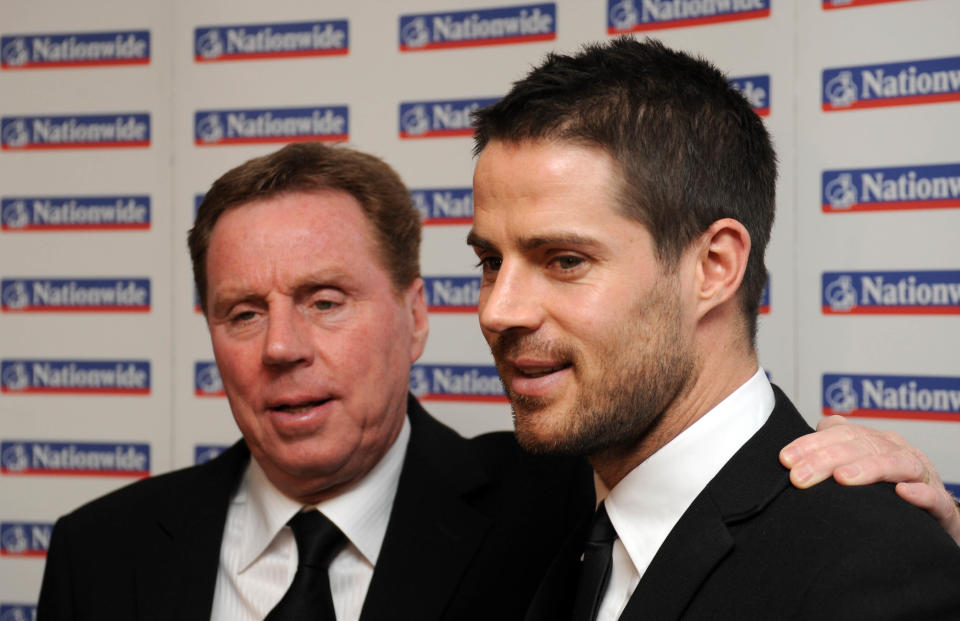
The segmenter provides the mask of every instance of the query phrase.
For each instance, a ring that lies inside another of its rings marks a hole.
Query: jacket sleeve
[[[37,607],[37,621],[65,621],[74,619],[73,602],[73,580],[71,566],[69,524],[66,518],[59,518],[55,524],[49,545]]]

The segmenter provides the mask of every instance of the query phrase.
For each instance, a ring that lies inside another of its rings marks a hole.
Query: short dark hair
[[[544,62],[516,83],[504,99],[474,113],[475,156],[492,140],[515,143],[527,140],[558,140],[598,147],[608,152],[621,171],[619,207],[624,214],[647,226],[655,240],[660,261],[673,266],[691,242],[720,218],[736,218],[750,233],[751,248],[740,295],[751,342],[755,341],[757,314],[767,275],[763,259],[775,212],[776,155],[763,122],[740,93],[730,85],[726,76],[709,62],[668,48],[658,41],[621,37],[606,43],[586,45],[577,55],[548,54]]]
[[[213,229],[219,217],[229,209],[288,193],[306,193],[333,190],[345,191],[358,202],[372,227],[382,264],[398,292],[409,285],[420,275],[419,254],[421,231],[420,213],[414,206],[409,192],[399,176],[389,165],[377,157],[340,145],[331,146],[316,142],[291,143],[274,153],[253,159],[227,172],[213,183],[199,207],[194,225],[188,236],[194,279],[202,309],[206,312],[207,279],[206,274],[206,256]]]

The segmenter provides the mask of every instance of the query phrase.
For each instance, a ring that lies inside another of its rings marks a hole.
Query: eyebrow
[[[522,251],[531,251],[546,246],[600,247],[600,242],[594,238],[574,233],[559,233],[555,234],[541,235],[520,238],[518,244]],[[471,230],[466,239],[467,245],[486,250],[491,250],[497,248],[494,244]]]

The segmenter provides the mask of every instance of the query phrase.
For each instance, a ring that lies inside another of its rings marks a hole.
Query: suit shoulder
[[[526,473],[532,476],[571,480],[583,479],[587,474],[592,486],[592,471],[584,459],[577,457],[532,454],[520,447],[513,433],[504,431],[483,434],[469,440],[477,455],[488,471],[497,474]]]

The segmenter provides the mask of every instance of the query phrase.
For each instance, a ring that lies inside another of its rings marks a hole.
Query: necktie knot
[[[601,502],[594,516],[587,542],[596,545],[606,545],[615,541],[618,536],[609,518],[603,502]]]
[[[346,544],[346,538],[336,525],[320,512],[315,510],[309,510],[304,512],[299,512],[287,522],[293,531],[298,551],[298,565],[310,567],[316,569],[326,570],[332,560]]]

